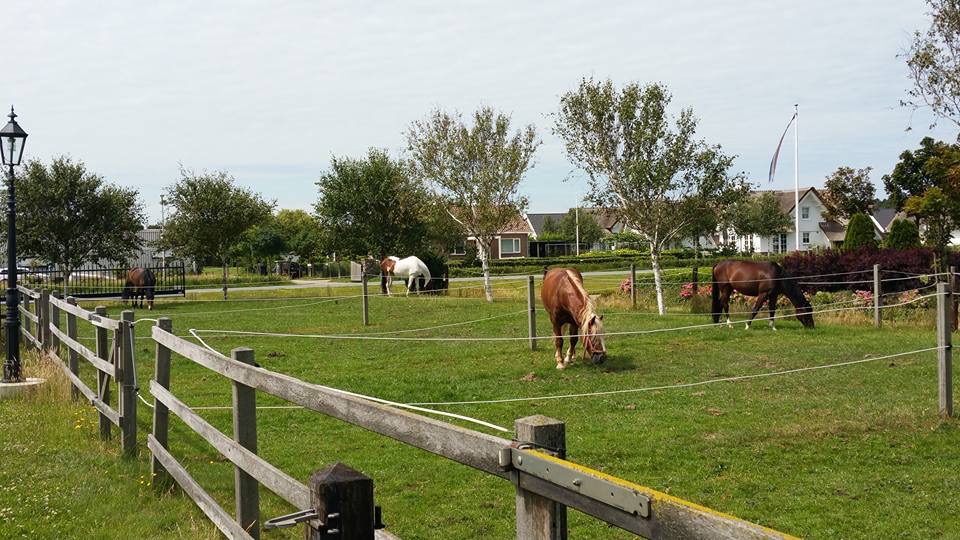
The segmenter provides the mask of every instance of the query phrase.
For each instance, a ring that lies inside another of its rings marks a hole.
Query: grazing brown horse
[[[583,280],[580,272],[571,268],[557,268],[545,272],[541,293],[541,299],[552,323],[553,329],[557,369],[563,369],[575,360],[575,347],[579,337],[584,338],[584,356],[589,353],[593,364],[602,363],[606,358],[606,351],[603,339],[603,316],[596,314],[595,304],[583,287]],[[569,325],[569,334],[570,346],[565,357],[561,355],[563,344],[563,325]]]
[[[769,326],[775,331],[774,317],[779,295],[784,294],[796,308],[797,319],[807,328],[814,328],[814,321],[811,313],[812,308],[794,279],[790,278],[779,264],[771,262],[758,262],[734,260],[720,261],[713,267],[712,280],[712,315],[714,323],[718,323],[723,312],[727,313],[726,323],[732,327],[730,320],[729,300],[732,293],[736,291],[747,296],[757,297],[750,317],[746,324],[747,330],[764,303],[769,303]]]
[[[137,307],[137,298],[140,300],[139,307],[143,307],[143,298],[146,297],[148,309],[152,310],[154,302],[154,291],[156,283],[155,276],[149,268],[135,267],[127,271],[127,275],[122,295],[122,300],[132,299],[132,305]]]

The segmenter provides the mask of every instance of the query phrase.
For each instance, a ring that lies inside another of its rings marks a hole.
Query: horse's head
[[[796,318],[801,322],[804,327],[809,328],[814,328],[815,326],[814,320],[812,314],[812,307],[809,303],[805,301],[803,306],[797,308],[797,313]]]
[[[602,363],[606,360],[606,351],[603,339],[604,332],[603,319],[603,315],[591,314],[586,323],[580,328],[584,343],[584,355],[589,354],[592,362],[595,365]]]
[[[792,279],[784,280],[785,290],[788,297],[795,307],[796,313],[796,317],[805,328],[814,328],[815,324],[812,314],[813,309],[797,282]]]

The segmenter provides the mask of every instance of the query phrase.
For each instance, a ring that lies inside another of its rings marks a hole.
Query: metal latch
[[[631,487],[628,482],[622,481],[562,459],[553,457],[540,451],[508,447],[500,450],[499,461],[502,468],[510,466],[514,469],[608,505],[645,518],[650,517],[650,497]]]
[[[274,518],[266,521],[263,526],[264,529],[276,529],[293,527],[299,523],[315,520],[319,519],[319,515],[315,509],[309,509],[296,512]]]

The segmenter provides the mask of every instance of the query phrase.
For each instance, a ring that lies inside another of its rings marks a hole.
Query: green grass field
[[[610,359],[600,367],[579,362],[562,372],[555,369],[551,341],[540,341],[538,351],[530,351],[526,341],[432,342],[201,334],[211,346],[227,355],[233,347],[252,346],[262,366],[310,381],[399,402],[430,402],[534,397],[538,399],[507,403],[437,406],[510,428],[516,418],[540,413],[566,421],[569,459],[785,532],[812,538],[960,538],[954,494],[960,487],[955,464],[960,437],[956,422],[937,419],[936,359],[933,352],[831,369],[693,387],[554,400],[542,396],[654,387],[835,363],[935,346],[931,311],[912,310],[877,331],[866,313],[843,312],[818,318],[816,330],[805,330],[794,320],[781,320],[775,334],[761,320],[750,330],[707,327],[607,338]],[[32,537],[56,537],[54,525],[36,517],[46,506],[67,509],[74,523],[101,537],[166,536],[173,522],[190,529],[181,537],[210,536],[210,527],[182,494],[157,495],[139,483],[149,469],[145,444],[139,461],[119,460],[116,442],[99,443],[92,410],[37,396],[34,400],[0,404],[24,422],[23,430],[0,430],[0,453],[41,446],[61,450],[0,462],[0,536],[35,528]],[[512,538],[514,491],[509,483],[321,415],[300,409],[258,410],[259,453],[296,478],[340,460],[372,476],[388,529],[404,538]],[[497,282],[497,302],[488,305],[475,289],[460,289],[445,297],[373,297],[370,303],[371,327],[362,327],[359,298],[327,299],[324,295],[355,296],[357,287],[269,291],[270,300],[240,300],[267,297],[268,291],[239,291],[230,302],[162,300],[155,312],[137,310],[136,317],[171,316],[176,334],[189,337],[188,329],[368,335],[485,319],[474,323],[392,335],[396,337],[526,337],[525,281]],[[177,420],[171,420],[171,451],[226,508],[233,509],[233,466]],[[608,333],[708,324],[709,318],[675,302],[676,288],[669,292],[672,312],[663,318],[652,314],[648,294],[637,312],[616,295],[600,299]],[[177,356],[173,361],[171,391],[191,406],[229,406],[229,381]],[[631,535],[571,511],[570,538],[627,538]],[[136,352],[141,387],[152,376],[154,347],[148,339],[138,339]],[[261,494],[264,519],[295,510],[264,490]],[[105,524],[95,500],[138,516]],[[229,410],[201,410],[202,416],[230,434]],[[614,290],[620,278],[607,276],[586,279],[589,291]],[[97,488],[98,496],[77,500],[57,492]],[[150,430],[150,410],[140,404],[140,439]],[[264,538],[299,538],[300,528],[266,533]],[[38,465],[49,480],[31,481],[22,469]],[[538,335],[549,335],[549,322],[538,312]],[[53,494],[52,503],[25,495],[33,491]],[[259,405],[280,405],[281,401],[259,393]],[[138,336],[148,336],[148,322],[139,323]],[[92,383],[94,370],[87,365],[82,378]],[[15,501],[26,501],[27,509],[13,509]]]

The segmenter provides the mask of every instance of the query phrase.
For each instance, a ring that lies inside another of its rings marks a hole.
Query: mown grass
[[[540,413],[566,421],[569,458],[601,470],[787,532],[811,538],[960,537],[953,494],[960,486],[954,467],[960,436],[956,422],[937,419],[936,355],[930,352],[852,366],[730,383],[582,398],[436,407],[511,427],[516,418]],[[775,334],[761,321],[750,331],[712,327],[608,338],[609,360],[601,367],[578,362],[563,372],[555,369],[549,340],[530,352],[525,340],[476,342],[370,341],[203,334],[212,347],[227,354],[233,347],[252,346],[262,366],[310,381],[401,402],[451,401],[545,396],[651,387],[827,364],[931,347],[936,343],[929,311],[906,312],[877,331],[866,314],[846,312],[818,318],[817,330],[803,330],[795,320],[781,320]],[[318,414],[298,409],[263,409],[258,412],[259,453],[300,480],[329,463],[341,460],[373,477],[388,528],[404,538],[510,538],[513,534],[513,489],[508,483]],[[496,317],[471,324],[407,333],[398,336],[526,337],[525,283],[521,280],[497,283],[497,303],[482,302],[479,289],[457,289],[448,297],[370,298],[371,326],[363,328],[356,288],[274,291],[280,300],[251,300],[257,291],[245,292],[248,300],[232,302],[162,302],[157,312],[137,311],[137,317],[171,316],[177,335],[194,329],[330,334],[391,332]],[[178,421],[172,421],[171,451],[226,508],[232,508],[233,466]],[[651,314],[652,299],[643,294],[640,311],[631,311],[623,296],[607,295],[600,300],[608,332],[671,328],[708,323],[709,315],[689,314],[689,306],[675,304],[673,290],[669,316]],[[171,390],[191,406],[230,405],[230,384],[224,378],[181,358],[174,358]],[[97,445],[95,424],[74,430],[70,411],[49,404],[41,414],[78,442]],[[126,497],[144,506],[178,498],[157,497],[140,487],[136,473],[110,481],[118,495],[104,495],[105,500]],[[630,535],[573,512],[570,533],[573,538],[626,538]],[[148,339],[139,339],[136,349],[141,386],[152,376],[154,347]],[[265,519],[294,510],[263,490],[263,514]],[[56,475],[64,486],[83,483],[83,467],[67,463]],[[202,410],[202,416],[230,434],[230,411]],[[619,277],[587,278],[588,291],[615,290]],[[147,535],[165,533],[166,520],[144,516]],[[140,529],[117,522],[102,534],[136,536]],[[140,407],[140,435],[150,430],[150,410]],[[271,532],[270,538],[297,538],[302,530]],[[547,335],[549,324],[539,312],[538,335]],[[282,405],[279,400],[260,393],[260,405]],[[145,320],[137,330],[140,337],[148,336]],[[12,439],[29,445],[26,433]],[[89,366],[82,377],[93,382]]]

